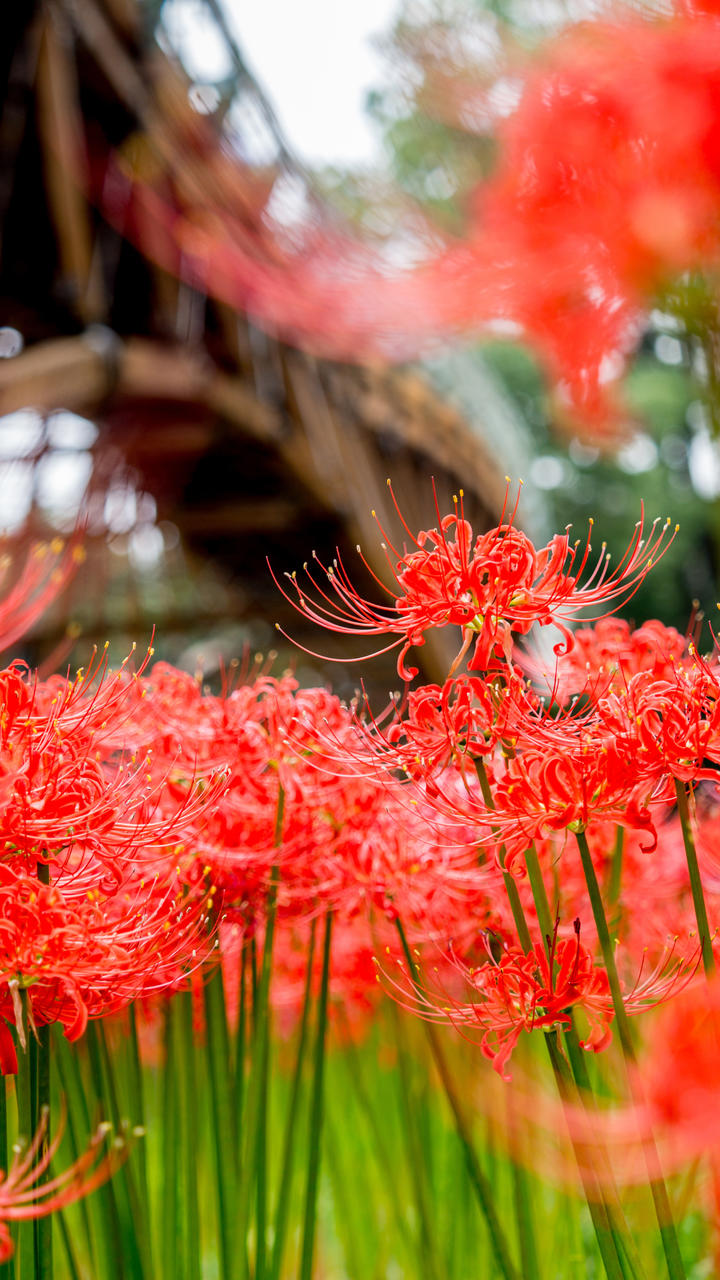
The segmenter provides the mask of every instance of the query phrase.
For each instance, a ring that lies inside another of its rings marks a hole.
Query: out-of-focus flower
[[[690,783],[706,780],[718,782],[720,758],[720,675],[717,667],[702,659],[691,645],[687,657],[681,664],[672,664],[664,677],[655,677],[651,669],[641,670],[597,701],[597,713],[602,728],[612,736],[619,752],[633,759],[639,779],[656,780],[671,778]]]
[[[101,1124],[83,1154],[61,1173],[53,1176],[43,1183],[38,1181],[46,1174],[57,1151],[62,1135],[60,1130],[51,1142],[47,1142],[48,1115],[44,1115],[38,1129],[28,1146],[15,1148],[11,1165],[6,1174],[0,1173],[0,1263],[12,1258],[14,1248],[7,1223],[31,1220],[46,1216],[83,1198],[105,1183],[128,1157],[130,1139],[142,1135],[139,1129],[128,1135],[121,1133],[108,1143],[108,1136],[113,1126]]]
[[[67,583],[84,557],[83,547],[75,539],[67,546],[59,539],[49,543],[37,543],[31,547],[24,565],[0,602],[0,651],[7,649],[25,635],[30,628]],[[10,574],[13,563],[11,556],[1,556],[0,561],[0,590]]]
[[[703,1153],[720,1154],[720,1083],[717,1070],[720,1057],[720,983],[699,978],[663,1010],[652,1027],[640,1066],[646,1109],[647,1127],[664,1135],[666,1145],[674,1150],[675,1159],[685,1162]]]
[[[517,103],[493,130],[499,159],[494,174],[474,191],[464,232],[455,238],[426,235],[424,260],[404,273],[393,272],[373,248],[308,202],[308,216],[294,219],[291,234],[280,224],[262,182],[236,162],[231,176],[223,138],[205,127],[202,189],[171,159],[150,167],[111,152],[95,157],[96,197],[105,215],[166,268],[205,292],[243,309],[289,340],[334,357],[409,357],[439,335],[479,329],[500,319],[521,328],[540,354],[565,406],[605,435],[623,417],[616,378],[640,338],[649,303],[690,273],[706,273],[711,294],[720,251],[716,214],[720,190],[720,30],[714,5],[683,0],[673,13],[610,12],[603,18],[571,25],[529,58],[496,69],[494,94],[511,80]],[[485,145],[492,108],[486,64],[473,85],[465,58],[460,82],[452,87],[456,124],[472,133],[474,119]],[[134,138],[135,156],[146,153]]]
[[[594,701],[611,691],[621,693],[632,676],[645,671],[654,679],[675,679],[676,666],[691,665],[688,640],[675,629],[653,618],[635,629],[624,619],[612,616],[600,619],[593,625],[574,628],[572,648],[558,656],[552,675],[548,674],[548,663],[531,649],[516,655],[516,660],[527,674],[551,688],[554,701],[561,705],[569,701],[572,695],[580,695]]]

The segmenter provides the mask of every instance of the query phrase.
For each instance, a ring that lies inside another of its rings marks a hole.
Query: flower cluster
[[[259,668],[218,694],[164,662],[110,670],[104,654],[74,676],[42,678],[13,661],[0,674],[0,1067],[10,1073],[36,1029],[57,1022],[75,1040],[89,1023],[144,997],[173,992],[214,955],[221,956],[230,1016],[248,991],[246,942],[273,961],[269,998],[281,1026],[293,1023],[310,993],[325,983],[342,1033],[358,1034],[376,997],[370,958],[382,955],[380,983],[428,1022],[447,1021],[475,1041],[503,1078],[522,1034],[576,1037],[586,1050],[604,1050],[615,1027],[627,1045],[627,1017],[664,1002],[692,980],[701,956],[707,968],[720,915],[720,872],[713,837],[720,819],[714,787],[720,768],[720,666],[657,621],[635,630],[607,615],[629,598],[674,537],[667,523],[646,533],[640,521],[618,566],[566,531],[538,549],[517,527],[508,503],[497,527],[475,537],[463,515],[461,495],[454,512],[412,539],[412,549],[388,551],[392,578],[383,607],[357,594],[344,567],[334,566],[305,593],[291,579],[298,609],[338,631],[390,635],[400,650],[398,670],[408,676],[407,655],[434,625],[457,629],[457,655],[444,683],[407,689],[376,716],[361,702],[349,707],[323,688],[302,689],[293,675]],[[534,625],[560,629],[550,670],[531,644]],[[329,979],[314,944],[320,919],[334,918]],[[17,1204],[45,1211],[23,1188]],[[571,628],[589,610],[596,622]]]
[[[305,592],[291,576],[299,610],[336,631],[397,635],[400,674],[410,678],[405,656],[432,625],[458,628],[458,656],[444,685],[412,687],[382,715],[357,712],[354,735],[318,728],[318,749],[337,774],[375,780],[409,816],[418,813],[453,854],[474,839],[476,856],[453,866],[462,905],[447,931],[451,951],[438,946],[437,991],[417,982],[402,960],[383,966],[398,997],[429,1019],[445,1019],[478,1035],[484,1052],[503,1074],[522,1030],[568,1028],[574,1018],[586,1023],[585,1046],[597,1050],[606,1045],[620,998],[624,1017],[665,1000],[690,980],[698,964],[697,907],[686,860],[687,827],[676,807],[679,798],[719,780],[720,669],[677,633],[655,621],[636,629],[608,615],[629,598],[669,543],[667,524],[644,538],[641,521],[619,565],[592,558],[590,544],[571,544],[569,530],[538,550],[514,525],[515,512],[486,534],[474,538],[458,504],[454,513],[414,538],[411,552],[392,551],[389,602],[379,607],[357,594],[343,565],[333,566]],[[698,844],[710,924],[700,923],[701,935],[720,922],[720,902],[701,826]],[[530,645],[533,624],[561,629],[551,671]],[[402,886],[395,897],[398,917],[416,920],[423,907]],[[706,823],[716,822],[717,804],[711,789],[702,805]],[[573,618],[590,607],[596,623],[570,630]],[[612,920],[617,946],[610,946],[602,911]],[[427,915],[424,941],[442,936]],[[642,918],[632,908],[637,894],[643,898]]]
[[[72,1040],[83,1034],[87,1021],[122,1007],[142,993],[170,989],[204,958],[212,945],[213,897],[202,884],[190,889],[182,868],[196,857],[186,844],[223,789],[224,777],[220,770],[185,775],[170,767],[158,773],[150,755],[133,751],[129,726],[143,700],[142,671],[131,675],[127,664],[111,673],[105,655],[73,677],[42,679],[16,661],[0,672],[0,1000],[4,1071],[18,1069],[8,1027],[13,1027],[22,1048],[37,1026],[58,1021]],[[13,608],[24,617],[29,606],[20,602],[16,589]],[[37,583],[25,574],[25,589],[32,594]]]

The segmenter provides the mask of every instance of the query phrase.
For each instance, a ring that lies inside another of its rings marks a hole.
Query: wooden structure
[[[8,9],[0,66],[3,108],[0,117],[0,323],[21,335],[24,350],[0,360],[0,416],[31,408],[43,416],[61,409],[90,418],[97,428],[89,490],[97,495],[122,468],[138,492],[153,495],[156,526],[176,528],[197,569],[220,565],[223,591],[212,606],[199,601],[177,611],[168,597],[154,620],[162,630],[209,631],[228,611],[245,620],[254,643],[253,620],[277,619],[309,649],[343,652],[330,636],[319,637],[291,614],[267,572],[266,555],[279,570],[300,566],[313,550],[328,563],[338,548],[350,564],[357,542],[378,574],[387,570],[372,509],[387,530],[402,535],[389,503],[385,477],[389,476],[411,527],[436,524],[430,479],[434,475],[441,501],[462,486],[469,516],[478,529],[496,521],[505,486],[470,427],[413,372],[334,364],[285,345],[184,277],[171,274],[105,218],[91,173],[108,153],[133,156],[133,163],[160,164],[178,181],[186,164],[192,183],[213,182],[218,174],[207,149],[186,146],[195,126],[221,146],[227,99],[212,117],[195,112],[185,70],[141,28],[153,5],[137,7],[134,0],[36,0]],[[83,626],[94,638],[111,630],[129,633],[151,621],[134,591],[126,592],[126,618],[103,616],[109,564],[117,572],[101,517],[89,520],[94,587],[84,594]],[[265,201],[274,182],[294,165],[258,88],[251,83],[230,35],[226,33],[237,74],[229,93],[255,94],[277,141],[274,165],[254,171],[239,157],[230,166],[238,201],[262,184]],[[188,564],[166,555],[161,567],[166,590]],[[53,524],[36,505],[17,537]],[[439,674],[447,657],[428,645],[426,668]],[[48,439],[42,436],[32,456],[37,464],[47,457]],[[218,0],[207,0],[209,19],[223,20]],[[248,196],[247,225],[259,215]],[[383,677],[393,679],[390,658]]]

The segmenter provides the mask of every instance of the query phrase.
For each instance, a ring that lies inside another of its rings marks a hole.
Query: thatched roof
[[[96,423],[94,490],[108,482],[118,464],[156,501],[156,523],[171,522],[194,555],[222,566],[227,602],[194,610],[192,621],[208,628],[226,608],[246,618],[278,618],[312,648],[319,640],[291,621],[264,564],[268,553],[279,570],[302,563],[313,549],[330,561],[338,544],[345,555],[360,541],[371,567],[381,572],[385,564],[372,509],[386,528],[397,530],[385,483],[389,475],[411,526],[436,523],[429,476],[435,476],[441,502],[462,486],[470,518],[479,528],[495,522],[505,486],[475,433],[414,371],[333,363],[280,341],[177,268],[173,274],[135,228],[129,240],[103,203],[102,190],[110,162],[161,167],[164,178],[210,192],[220,179],[246,234],[258,243],[264,234],[261,214],[274,184],[294,163],[278,134],[274,164],[257,169],[227,151],[221,109],[216,118],[195,113],[183,69],[144,34],[135,0],[46,0],[8,10],[0,74],[3,78],[0,153],[6,158],[0,180],[0,294],[3,300],[2,323],[20,332],[25,350],[0,362],[0,415],[31,407],[44,413],[60,408],[84,415]],[[96,632],[119,624],[102,616],[105,537],[97,536],[93,614],[85,594],[85,625]],[[236,89],[265,101],[239,66]],[[159,625],[183,625],[166,603]],[[43,436],[33,455],[36,462],[47,456],[48,440]],[[128,618],[122,629],[148,621],[135,598],[138,619]],[[444,659],[428,650],[428,665],[439,670]],[[101,519],[89,528],[103,535]]]

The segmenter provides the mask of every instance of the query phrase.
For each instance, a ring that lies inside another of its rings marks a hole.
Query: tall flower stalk
[[[440,519],[437,529],[411,535],[411,551],[396,552],[385,535],[392,580],[380,608],[356,594],[344,565],[327,570],[327,590],[315,576],[305,588],[290,579],[298,609],[335,631],[398,635],[400,677],[414,677],[406,656],[432,626],[457,626],[459,651],[445,686],[411,690],[391,716],[359,724],[354,759],[380,779],[402,770],[409,803],[423,806],[446,831],[474,829],[479,846],[494,852],[509,913],[487,885],[482,928],[486,955],[472,964],[462,959],[462,943],[452,943],[453,965],[474,994],[465,1005],[448,989],[436,996],[424,987],[405,939],[406,981],[387,975],[397,997],[427,1020],[477,1028],[483,1052],[503,1074],[521,1032],[544,1027],[558,1086],[567,1101],[570,1088],[554,1037],[561,1029],[577,1087],[585,1094],[590,1082],[581,1064],[582,1048],[602,1050],[616,1025],[636,1101],[636,1055],[629,1017],[669,997],[691,979],[695,961],[661,949],[649,969],[645,938],[634,985],[620,977],[593,851],[585,832],[618,831],[607,844],[608,909],[616,912],[624,881],[636,871],[627,864],[630,833],[650,856],[668,830],[666,820],[676,799],[706,969],[712,969],[711,937],[685,801],[686,786],[718,777],[717,680],[715,669],[667,633],[672,661],[664,669],[647,658],[644,636],[621,625],[609,636],[606,622],[582,630],[584,664],[575,664],[575,639],[567,624],[583,606],[612,611],[630,597],[665,547],[664,530],[645,540],[641,522],[619,567],[592,560],[589,537],[581,554],[565,535],[538,552],[516,528],[514,510],[487,534],[475,539],[458,502],[454,514]],[[611,1277],[642,1270],[636,1250],[604,1192],[586,1186],[605,1269]],[[515,641],[528,636],[533,624],[561,626],[565,638],[544,696],[523,675],[537,661]],[[647,1146],[648,1175],[670,1280],[686,1275],[656,1154]],[[574,833],[582,876],[564,865],[571,859],[560,840]],[[633,948],[641,941],[636,923],[627,912],[618,920]],[[590,1025],[584,1043],[574,1039],[577,1014]],[[592,665],[594,639],[602,640],[602,661]],[[466,893],[479,875],[464,869]],[[552,868],[553,908],[545,885]]]

